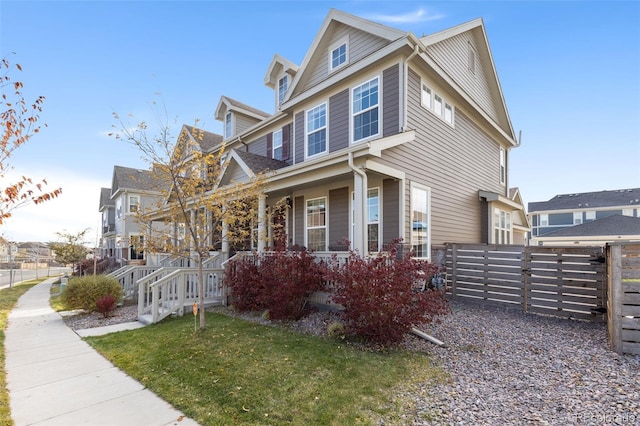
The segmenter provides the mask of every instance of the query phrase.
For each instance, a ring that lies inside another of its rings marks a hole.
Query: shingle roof
[[[572,237],[622,235],[640,235],[640,218],[620,215],[613,215],[604,218],[566,228],[550,233],[544,234],[543,238],[552,237]]]
[[[631,208],[640,207],[640,188],[633,188],[629,189],[613,190],[571,194],[560,194],[545,202],[529,202],[528,207],[529,213],[542,211],[563,210],[610,207],[627,206]]]
[[[195,141],[199,143],[200,147],[203,152],[207,153],[217,146],[221,144],[223,140],[223,136],[218,134],[206,131],[193,126],[185,125],[184,126],[194,139]]]
[[[112,192],[121,189],[129,189],[145,191],[158,191],[159,189],[157,180],[152,172],[148,170],[130,168],[121,166],[114,166],[114,174]]]
[[[99,209],[101,209],[105,207],[115,206],[114,200],[111,199],[111,188],[101,188]]]
[[[262,116],[266,118],[270,117],[270,114],[255,108],[243,103],[229,97],[225,96],[225,97],[233,107],[246,110],[258,115]]]
[[[276,170],[287,166],[286,162],[269,158],[264,156],[243,151],[236,151],[237,154],[254,173],[258,173],[263,172],[267,170]]]

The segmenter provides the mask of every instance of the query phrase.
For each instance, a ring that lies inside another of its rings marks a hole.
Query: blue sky
[[[148,167],[134,148],[107,136],[115,123],[111,113],[132,114],[138,119],[151,119],[150,103],[160,93],[171,118],[177,118],[177,126],[199,119],[201,128],[221,134],[223,126],[212,117],[222,94],[268,112],[273,112],[273,94],[262,81],[275,52],[299,65],[331,7],[423,36],[482,16],[513,128],[522,132],[522,146],[511,151],[510,186],[519,187],[525,202],[545,201],[557,194],[640,187],[640,1],[358,1],[336,2],[314,1],[57,1],[1,0],[0,5],[0,55],[22,65],[24,72],[12,74],[13,79],[24,82],[27,99],[47,96],[41,119],[49,126],[16,153],[11,161],[16,173],[48,179],[50,186],[63,186],[63,196],[47,204],[19,209],[0,229],[0,234],[12,241],[55,241],[57,232],[73,233],[91,227],[89,239],[95,241],[100,219],[98,211],[100,187],[110,187],[113,166]]]

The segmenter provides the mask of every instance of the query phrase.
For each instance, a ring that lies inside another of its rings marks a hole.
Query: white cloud
[[[410,23],[417,23],[437,20],[445,18],[445,15],[441,14],[429,14],[426,9],[420,8],[415,11],[403,14],[378,14],[368,15],[367,18],[374,21],[397,24]]]

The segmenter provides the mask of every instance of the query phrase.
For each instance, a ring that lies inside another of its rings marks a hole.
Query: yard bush
[[[230,284],[234,307],[239,311],[258,310],[269,310],[269,319],[276,320],[298,319],[303,317],[306,299],[311,293],[324,289],[325,265],[316,262],[313,256],[307,250],[293,251],[278,250],[245,257],[232,263],[225,272],[225,280]]]
[[[94,311],[98,309],[97,302],[103,297],[108,295],[113,297],[116,301],[120,301],[124,295],[121,285],[115,278],[104,275],[98,275],[94,276],[84,276],[71,278],[61,295],[61,300],[67,309],[82,309],[90,311]]]
[[[438,267],[423,260],[415,259],[410,252],[402,256],[398,256],[398,245],[394,242],[386,252],[380,252],[377,256],[365,259],[355,252],[351,252],[347,262],[340,265],[334,257],[327,276],[334,286],[331,299],[344,307],[343,316],[347,326],[347,332],[377,344],[391,346],[399,343],[412,326],[431,321],[434,316],[447,313],[450,309],[442,291],[431,289],[422,290],[418,284],[438,273]]]
[[[104,318],[108,318],[111,313],[115,309],[117,305],[117,301],[115,297],[109,294],[101,297],[97,300],[96,305],[96,310],[104,316]]]

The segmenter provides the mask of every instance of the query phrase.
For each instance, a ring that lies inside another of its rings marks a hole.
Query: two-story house
[[[257,227],[267,228],[266,217],[285,225],[287,244],[303,246],[318,252],[346,250],[345,240],[363,255],[377,251],[398,237],[411,246],[417,256],[430,259],[432,246],[452,242],[524,244],[529,225],[519,192],[509,188],[509,154],[518,144],[505,103],[482,19],[477,19],[429,36],[421,37],[331,9],[299,67],[276,53],[268,68],[263,82],[274,91],[274,114],[263,112],[223,95],[213,115],[223,123],[223,136],[205,132],[216,144],[206,148],[212,151],[225,147],[227,153],[219,186],[247,180],[256,173],[267,171],[266,193],[261,197]],[[284,199],[287,207],[274,217],[263,214]],[[274,243],[272,233],[269,241],[256,241],[258,251]]]
[[[106,258],[115,258],[116,263],[122,266],[131,263],[143,263],[146,259],[144,247],[145,230],[137,217],[138,211],[142,208],[152,208],[161,198],[161,190],[151,171],[118,166],[114,166],[111,188],[101,188],[99,212],[100,210],[102,217],[101,257]]]
[[[625,189],[580,193],[559,194],[547,201],[529,203],[528,208],[532,227],[530,245],[571,245],[575,244],[590,245],[600,245],[607,242],[620,241],[640,241],[640,188]]]

